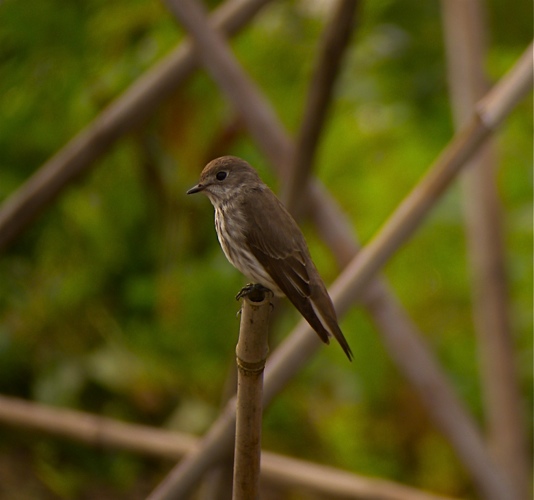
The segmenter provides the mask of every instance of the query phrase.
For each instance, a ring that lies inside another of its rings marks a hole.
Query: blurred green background
[[[0,393],[125,420],[201,434],[218,414],[226,377],[233,363],[238,326],[234,296],[244,280],[226,261],[216,241],[212,207],[206,199],[184,196],[206,162],[221,154],[235,154],[251,162],[275,191],[279,188],[266,160],[249,138],[241,122],[207,75],[197,72],[159,109],[96,163],[91,173],[72,186],[0,257]],[[400,202],[453,135],[447,89],[439,1],[366,1],[349,51],[317,159],[317,174],[343,208],[365,244]],[[185,34],[160,3],[148,0],[40,0],[31,6],[20,0],[0,2],[0,202],[133,82],[174,47]],[[266,449],[450,495],[474,496],[470,482],[446,440],[437,432],[413,392],[394,367],[365,311],[354,308],[341,324],[356,358],[350,365],[337,345],[323,349],[266,412],[263,440]],[[451,190],[416,235],[388,264],[384,272],[480,425],[484,423],[471,311],[470,289],[460,192],[457,186]],[[46,436],[0,427],[0,493],[18,490],[21,498],[143,498],[171,464],[114,451],[99,451]],[[496,136],[499,152],[498,184],[503,204],[510,306],[521,386],[532,436],[532,101],[529,97],[510,117]],[[305,95],[325,17],[323,2],[277,2],[270,3],[232,43],[237,57],[271,101],[289,133],[298,130]],[[485,66],[494,80],[508,70],[532,38],[532,3],[527,1],[493,0],[487,3],[491,46]],[[302,223],[318,268],[328,284],[337,276],[336,263],[308,223]],[[299,316],[285,305],[274,326],[271,349],[285,337]]]

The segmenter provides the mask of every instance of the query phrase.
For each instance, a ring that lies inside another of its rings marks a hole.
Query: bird
[[[254,168],[243,159],[233,156],[222,156],[211,161],[203,169],[198,183],[188,190],[187,194],[204,193],[215,208],[215,227],[220,245],[228,261],[246,277],[280,297],[286,296],[306,320],[324,343],[329,344],[331,336],[336,339],[351,362],[353,357],[351,349],[340,328],[332,301],[313,261],[303,234],[295,220],[277,197],[262,180]],[[247,291],[246,286],[238,296]]]

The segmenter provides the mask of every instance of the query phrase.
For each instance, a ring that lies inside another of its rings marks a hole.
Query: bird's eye
[[[216,178],[217,180],[222,181],[227,177],[227,172],[223,171],[219,171],[218,173],[217,171]]]

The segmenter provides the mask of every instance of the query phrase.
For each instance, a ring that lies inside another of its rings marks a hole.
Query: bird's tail
[[[351,349],[338,324],[332,304],[328,295],[326,295],[326,299],[330,302],[329,307],[320,307],[315,304],[313,300],[311,302],[312,307],[315,314],[319,320],[321,325],[324,329],[329,337],[333,336],[340,345],[350,361],[353,359],[353,354]],[[329,313],[328,308],[333,311]],[[322,339],[324,337],[320,335]]]

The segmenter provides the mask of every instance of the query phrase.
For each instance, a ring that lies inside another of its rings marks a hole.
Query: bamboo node
[[[238,356],[236,356],[236,362],[239,369],[249,373],[260,373],[264,370],[266,358],[260,360],[256,362],[249,362],[244,360]]]

